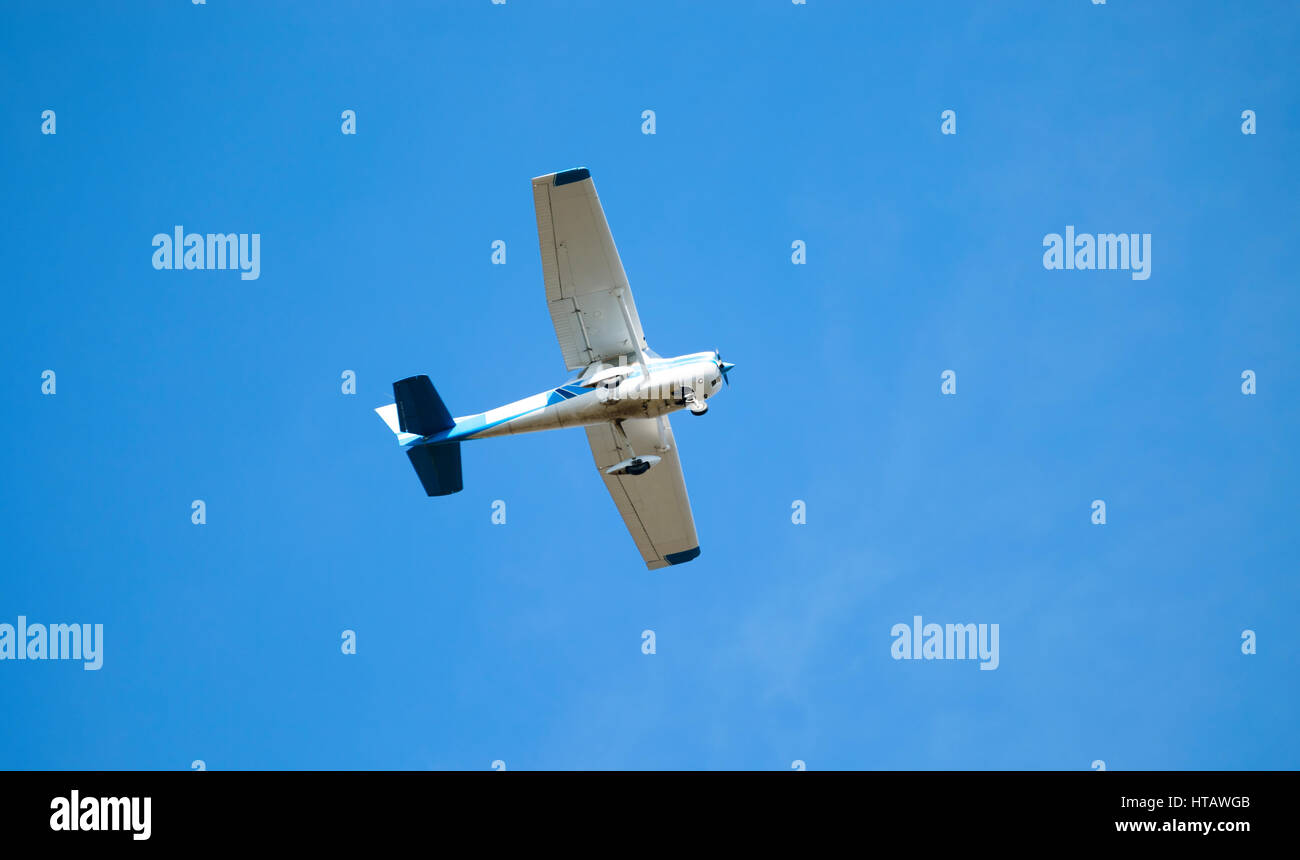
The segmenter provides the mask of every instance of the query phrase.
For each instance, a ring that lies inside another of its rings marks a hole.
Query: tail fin
[[[459,442],[430,445],[417,445],[407,449],[408,456],[428,496],[440,496],[453,494],[463,489],[460,446]]]
[[[392,383],[397,407],[399,429],[403,432],[427,436],[452,427],[454,420],[427,375],[419,375]]]
[[[392,383],[396,403],[376,410],[404,445],[412,444],[406,452],[428,496],[449,495],[463,490],[460,442],[427,444],[419,444],[420,438],[430,436],[453,427],[455,422],[427,375],[419,375]]]

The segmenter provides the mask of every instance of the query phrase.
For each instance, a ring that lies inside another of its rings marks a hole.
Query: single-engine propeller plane
[[[627,279],[588,169],[577,168],[534,178],[532,183],[547,303],[567,368],[578,374],[560,386],[486,412],[453,418],[427,375],[414,376],[393,383],[395,402],[376,410],[397,436],[429,497],[462,491],[461,441],[567,427],[583,426],[600,474],[649,570],[694,560],[701,552],[668,414],[683,408],[702,416],[734,367],[715,350],[662,359],[648,347]]]

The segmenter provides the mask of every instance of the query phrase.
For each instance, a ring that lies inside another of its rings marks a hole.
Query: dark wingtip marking
[[[590,171],[584,167],[579,167],[557,173],[553,184],[557,186],[584,180],[590,178]]]
[[[665,559],[670,565],[674,565],[688,562],[699,556],[702,552],[698,546],[692,549],[666,555]]]

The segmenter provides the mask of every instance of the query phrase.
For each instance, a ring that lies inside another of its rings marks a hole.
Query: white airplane
[[[701,553],[668,414],[683,408],[698,416],[708,411],[707,400],[718,392],[733,364],[722,360],[716,350],[663,359],[648,347],[624,271],[588,169],[577,168],[532,179],[547,303],[568,370],[581,372],[563,385],[483,413],[453,418],[427,376],[415,376],[393,383],[395,403],[376,409],[403,446],[428,496],[448,495],[463,490],[460,441],[567,427],[584,427],[597,467],[648,569],[689,562]]]

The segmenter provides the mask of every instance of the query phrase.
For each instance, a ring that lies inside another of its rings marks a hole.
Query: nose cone
[[[735,368],[735,364],[730,362],[720,360],[718,365],[725,383],[729,385],[729,380],[728,375],[731,369]]]

